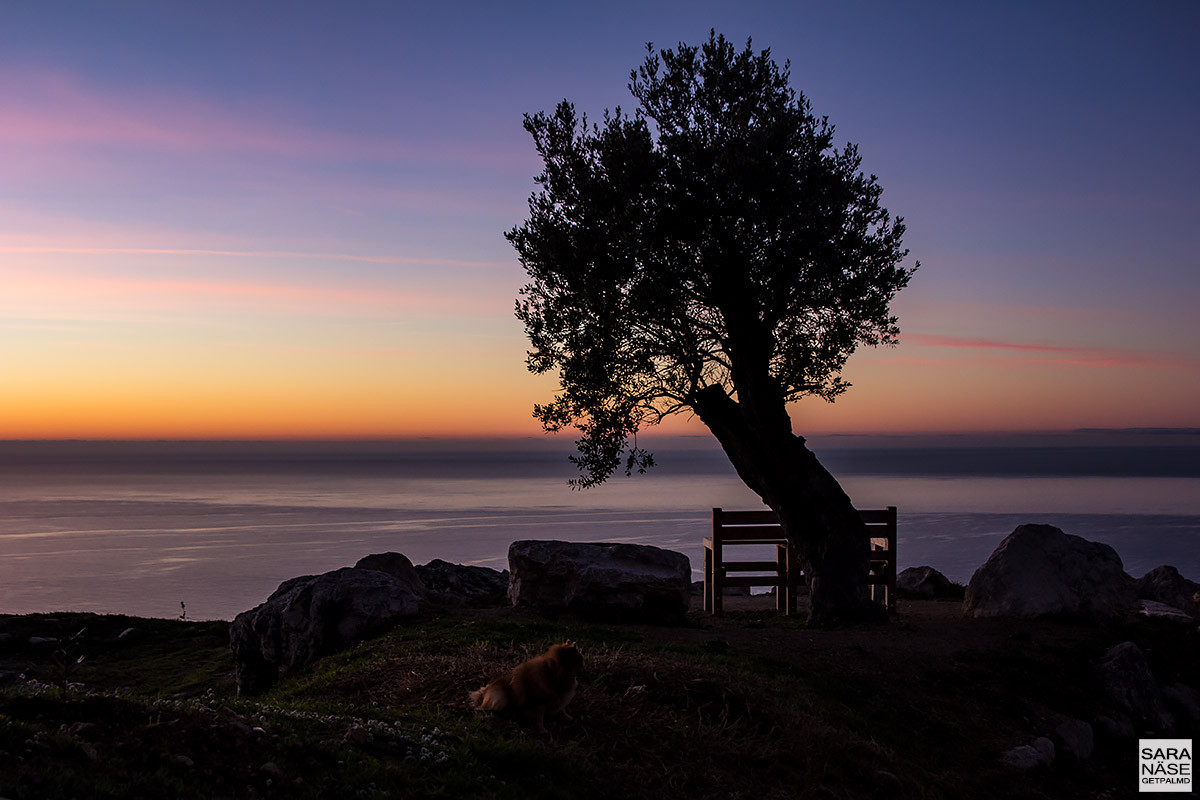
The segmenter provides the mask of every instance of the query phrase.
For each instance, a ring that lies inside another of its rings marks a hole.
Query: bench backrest
[[[873,598],[894,609],[896,596],[896,563],[897,507],[890,506],[883,509],[860,509],[859,514],[868,531],[871,549],[868,581]],[[764,543],[787,542],[778,515],[772,510],[726,511],[721,508],[712,508],[713,542],[755,540]]]
[[[773,510],[741,511],[725,511],[720,508],[713,508],[712,527],[714,536],[724,540],[757,539],[785,539],[778,515]]]
[[[742,538],[783,538],[782,528],[778,515],[773,510],[727,511],[721,508],[712,508],[712,522],[714,534],[720,534],[723,539]],[[894,543],[897,521],[897,508],[892,505],[884,509],[859,510],[860,517],[868,529],[871,539],[887,539]]]

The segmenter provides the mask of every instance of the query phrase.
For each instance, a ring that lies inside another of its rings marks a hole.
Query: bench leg
[[[795,616],[797,609],[797,601],[798,585],[800,576],[796,554],[792,546],[790,544],[786,546],[788,585],[788,606],[785,613],[790,616]]]
[[[706,547],[704,550],[704,599],[703,603],[704,611],[709,613],[713,613],[713,558],[711,549]]]
[[[777,611],[787,614],[791,595],[791,589],[788,579],[788,568],[787,549],[785,545],[777,545],[776,564],[778,583],[776,590],[776,603]]]
[[[723,612],[723,597],[724,593],[723,578],[724,568],[722,564],[722,551],[719,544],[715,544],[712,551],[713,567],[712,573],[713,577],[712,584],[713,589],[712,606],[712,614],[720,616]]]

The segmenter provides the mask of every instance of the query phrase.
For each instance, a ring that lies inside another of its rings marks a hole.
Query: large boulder
[[[1131,718],[1138,731],[1145,733],[1163,733],[1171,730],[1173,722],[1164,705],[1162,694],[1144,654],[1133,642],[1125,642],[1108,649],[1099,666],[1101,682],[1108,697]]]
[[[1153,601],[1167,605],[1179,610],[1194,618],[1200,617],[1200,608],[1194,598],[1200,591],[1200,585],[1182,576],[1174,566],[1164,565],[1152,569],[1136,582],[1137,599]]]
[[[1173,714],[1176,722],[1176,734],[1200,735],[1200,691],[1188,685],[1180,683],[1175,683],[1161,687],[1162,696],[1168,712]]]
[[[897,575],[897,593],[900,597],[912,599],[931,599],[949,596],[952,592],[953,587],[949,579],[937,570],[929,566],[909,567]]]
[[[1055,731],[1059,745],[1058,750],[1066,755],[1071,759],[1078,762],[1086,761],[1090,758],[1094,749],[1094,731],[1091,725],[1081,720],[1075,719],[1067,719],[1058,725]]]
[[[419,595],[423,597],[426,593],[426,587],[418,570],[407,556],[396,552],[387,552],[376,554],[371,554],[361,559],[354,565],[354,569],[368,569],[386,573],[395,577],[410,586]]]
[[[558,541],[523,540],[511,543],[508,555],[510,574],[508,596],[513,606],[527,606],[547,616],[566,611],[593,619],[673,623],[683,621],[688,610],[691,567],[689,559],[683,554],[651,546],[620,543],[574,543]]]
[[[1054,526],[1027,524],[1018,527],[1004,539],[984,564],[973,575],[966,590],[963,606],[965,615],[976,617],[1000,617],[1033,618],[1045,616],[1070,616],[1100,621],[1120,619],[1131,611],[1136,594],[1134,580],[1124,572],[1121,560],[1112,547],[1067,534]]]
[[[240,692],[253,693],[267,689],[280,678],[324,656],[390,628],[401,620],[418,614],[423,587],[383,571],[348,567],[315,576],[303,576],[286,581],[262,604],[237,616],[230,627],[230,638],[235,664],[235,674]]]
[[[506,601],[510,573],[479,566],[454,564],[436,558],[427,564],[416,566],[416,572],[433,599],[454,605],[465,605],[473,607],[486,607],[503,605]]]

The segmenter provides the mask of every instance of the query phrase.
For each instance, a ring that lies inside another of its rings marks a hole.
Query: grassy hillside
[[[1097,753],[1090,761],[1020,774],[998,765],[999,753],[1047,734],[1068,716],[1090,721],[1105,710],[1092,667],[1109,645],[1132,638],[1145,649],[1161,680],[1200,683],[1200,636],[1179,626],[1142,621],[1111,628],[962,620],[954,603],[912,602],[891,625],[845,631],[814,631],[764,610],[734,612],[719,620],[696,614],[682,627],[606,626],[531,618],[507,609],[450,612],[403,627],[317,664],[260,697],[237,698],[225,625],[71,613],[0,618],[0,796],[12,800],[63,797],[487,797],[510,798],[890,797],[905,798],[1120,797],[1135,793],[1136,745],[1097,738]],[[551,720],[549,737],[468,709],[465,694],[557,641],[578,641],[588,669],[567,720]]]

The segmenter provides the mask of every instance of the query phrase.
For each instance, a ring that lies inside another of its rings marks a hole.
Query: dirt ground
[[[806,598],[800,598],[796,616],[788,618],[776,610],[773,595],[724,597],[724,615],[714,616],[703,612],[701,597],[693,598],[689,619],[693,627],[658,630],[659,635],[698,642],[725,642],[735,651],[755,653],[795,663],[800,666],[839,665],[853,671],[905,673],[911,666],[952,663],[956,655],[1002,649],[1013,640],[1071,645],[1093,638],[1095,630],[1073,624],[1056,622],[965,618],[959,601],[944,600],[899,600],[896,612],[888,623],[829,630],[812,630],[802,626],[807,613]],[[639,629],[645,638],[656,638],[654,627],[644,626]]]

